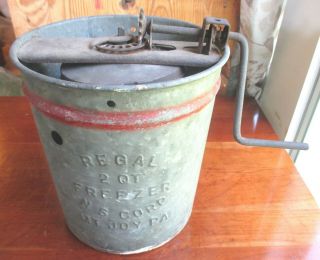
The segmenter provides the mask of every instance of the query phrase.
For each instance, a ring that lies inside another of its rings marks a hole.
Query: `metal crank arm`
[[[293,142],[281,141],[260,139],[248,138],[241,136],[241,124],[245,92],[246,76],[247,72],[248,56],[248,43],[246,39],[242,34],[234,32],[229,32],[229,39],[236,41],[239,43],[241,51],[240,71],[239,82],[239,87],[237,93],[237,100],[235,113],[234,117],[234,121],[233,134],[235,139],[241,144],[251,146],[259,146],[279,148],[289,149],[306,150],[310,147],[305,143]]]

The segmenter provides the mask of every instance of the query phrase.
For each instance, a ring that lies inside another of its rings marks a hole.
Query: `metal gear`
[[[146,32],[147,26],[147,20],[144,14],[144,11],[141,7],[138,19],[138,36],[129,35],[125,36],[112,37],[112,40],[109,39],[96,43],[94,47],[98,50],[102,52],[115,53],[124,53],[133,51],[144,48],[145,47],[147,42],[144,38]]]
[[[147,20],[144,14],[144,12],[143,8],[141,8],[139,13],[138,26],[138,44],[142,44],[146,31],[147,25]]]

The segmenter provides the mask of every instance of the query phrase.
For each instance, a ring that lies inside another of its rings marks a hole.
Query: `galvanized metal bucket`
[[[64,80],[60,77],[60,64],[56,63],[27,64],[20,61],[17,55],[20,48],[33,37],[41,36],[46,37],[66,36],[81,37],[87,36],[96,37],[115,34],[115,25],[120,24],[129,31],[136,16],[100,16],[71,20],[53,24],[43,27],[26,34],[15,42],[11,50],[11,56],[17,67],[23,72],[28,84],[24,90],[31,103],[34,116],[67,224],[72,233],[87,245],[99,250],[122,254],[143,252],[160,246],[176,236],[185,226],[191,213],[215,97],[220,85],[220,70],[229,57],[229,49],[227,45],[219,61],[215,65],[196,73],[179,79],[146,84],[104,86],[100,84],[81,83]],[[196,27],[185,22],[154,17],[155,22],[176,26]]]

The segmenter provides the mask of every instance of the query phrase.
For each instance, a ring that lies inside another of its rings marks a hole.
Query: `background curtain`
[[[249,43],[249,59],[247,81],[247,94],[258,99],[261,95],[264,83],[267,76],[273,55],[283,15],[286,0],[242,0],[240,8],[240,32],[244,34],[247,38]],[[231,63],[231,73],[228,85],[228,94],[233,95],[237,87],[238,78],[239,54],[239,49],[236,47]]]

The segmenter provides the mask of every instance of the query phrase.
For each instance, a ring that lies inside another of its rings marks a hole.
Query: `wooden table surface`
[[[320,259],[320,212],[286,152],[280,149],[244,147],[234,142],[232,135],[233,100],[217,97],[213,122],[209,135],[199,184],[192,216],[186,228],[174,239],[160,248],[144,254],[125,256],[117,256],[96,251],[78,241],[66,227],[49,172],[44,153],[38,137],[27,100],[23,97],[0,97],[0,259],[155,259],[269,259]],[[253,101],[245,103],[243,127],[243,135],[263,138],[276,138],[275,134]]]

